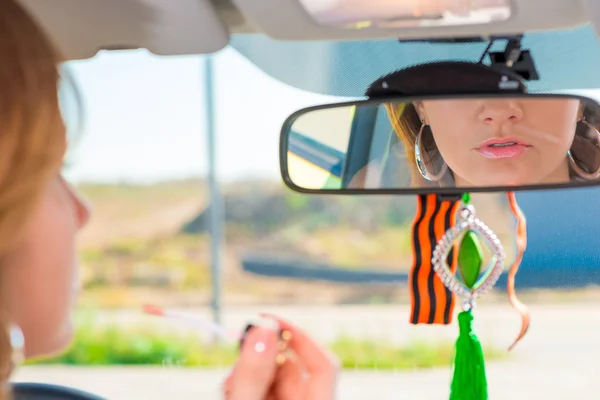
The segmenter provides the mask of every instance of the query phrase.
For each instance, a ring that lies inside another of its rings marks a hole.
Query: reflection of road
[[[600,307],[594,304],[571,304],[532,307],[532,326],[527,337],[516,349],[512,359],[489,365],[490,391],[494,399],[544,399],[589,398],[600,392],[600,350],[597,339],[600,334]],[[77,387],[99,393],[111,399],[160,399],[169,397],[180,399],[217,399],[223,371],[183,370],[172,368],[122,368],[98,369],[47,367],[29,367],[21,370],[16,378],[23,380],[33,380],[63,384],[76,381]],[[452,339],[456,338],[456,327],[411,327],[406,323],[407,311],[405,307],[364,306],[360,307],[311,308],[307,307],[287,308],[269,307],[267,311],[272,311],[287,317],[305,328],[321,340],[328,341],[340,333],[377,338],[388,338],[404,342],[419,338],[429,340]],[[447,398],[448,369],[426,371],[389,373],[377,372],[344,372],[340,385],[340,399],[402,399],[418,400]],[[498,346],[507,346],[518,330],[518,318],[509,307],[481,306],[476,314],[477,328],[484,344],[494,343]],[[224,318],[226,324],[231,327],[242,325],[246,319],[256,314],[258,309],[245,308],[230,311]],[[124,312],[122,318],[129,320],[132,315]]]

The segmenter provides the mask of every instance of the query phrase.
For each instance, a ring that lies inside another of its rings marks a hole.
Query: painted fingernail
[[[250,324],[247,324],[240,337],[238,345],[238,351],[241,351],[242,347],[243,349],[244,342],[247,336],[251,329],[253,329],[255,326],[253,324],[249,323]]]
[[[239,342],[239,349],[241,349],[246,338],[251,330],[258,327],[271,329],[276,332],[280,330],[278,322],[271,319],[265,318],[259,318],[247,324],[240,337]]]
[[[255,353],[264,353],[271,349],[269,352],[274,353],[277,349],[277,332],[269,328],[258,326],[252,326],[247,332],[242,343],[241,351],[245,352],[251,351]]]
[[[288,342],[291,340],[292,336],[291,332],[287,330],[281,330],[280,335],[281,339],[287,342]]]
[[[286,361],[286,356],[284,354],[280,353],[276,355],[276,364],[279,366],[283,365]]]

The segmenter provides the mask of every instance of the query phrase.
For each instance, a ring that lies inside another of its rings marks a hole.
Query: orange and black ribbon
[[[515,217],[517,222],[516,231],[517,255],[516,259],[509,269],[507,287],[510,304],[520,313],[522,322],[520,331],[517,337],[508,350],[512,350],[520,340],[524,337],[528,330],[530,323],[530,318],[529,311],[526,305],[519,300],[516,294],[515,287],[515,279],[527,245],[527,236],[526,219],[522,211],[518,205],[514,192],[508,192],[507,194],[511,211]]]
[[[433,269],[431,259],[436,245],[448,229],[456,223],[456,215],[460,201],[440,200],[438,196],[434,194],[418,195],[417,213],[412,226],[413,265],[409,277],[409,288],[411,295],[411,309],[410,324],[451,324],[454,306],[454,295],[442,282]],[[453,250],[449,253],[448,264],[453,272],[456,271],[458,252]]]

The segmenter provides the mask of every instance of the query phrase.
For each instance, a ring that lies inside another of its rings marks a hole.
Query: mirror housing
[[[580,96],[566,95],[531,94],[513,92],[492,94],[459,94],[412,96],[394,96],[370,100],[311,107],[293,113],[283,124],[280,145],[280,164],[283,180],[290,189],[303,193],[344,194],[418,194],[433,193],[451,195],[455,193],[552,189],[590,186],[600,184],[600,105],[594,100]]]

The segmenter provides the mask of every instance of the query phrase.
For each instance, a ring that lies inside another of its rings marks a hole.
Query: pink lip
[[[516,158],[520,156],[530,148],[531,146],[521,140],[513,138],[492,138],[482,143],[477,149],[484,157],[492,159],[497,159]]]

